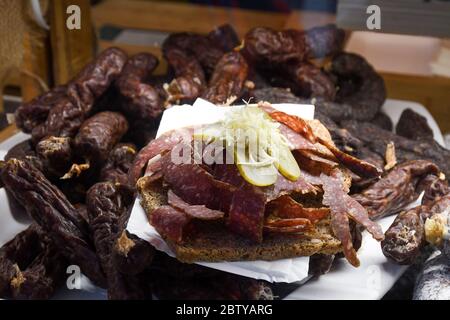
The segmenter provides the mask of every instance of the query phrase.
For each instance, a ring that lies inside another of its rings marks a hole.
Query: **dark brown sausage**
[[[248,74],[248,66],[243,56],[238,52],[231,52],[224,55],[219,61],[210,80],[209,86],[202,96],[205,99],[213,103],[220,104],[224,104],[230,97],[238,98],[240,97],[243,86]]]
[[[84,122],[74,140],[74,152],[89,160],[95,164],[99,164],[104,163],[113,147],[117,144],[128,130],[128,123],[125,117],[119,113],[106,111],[97,114],[88,119]]]
[[[122,111],[128,116],[135,119],[151,120],[159,116],[163,110],[163,101],[155,88],[147,82],[151,74],[158,64],[157,58],[151,54],[147,53],[140,53],[129,58],[123,69],[123,70],[116,83],[118,89],[124,100],[121,107]]]

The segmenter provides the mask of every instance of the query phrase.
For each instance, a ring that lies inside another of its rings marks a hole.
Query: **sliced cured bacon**
[[[308,208],[299,203],[287,195],[285,195],[278,198],[273,201],[268,203],[266,210],[269,214],[280,218],[287,219],[304,218],[309,220],[314,224],[319,221],[327,217],[330,212],[330,208]]]
[[[265,195],[259,190],[251,186],[243,185],[234,192],[227,220],[226,222],[229,229],[234,232],[254,241],[259,243],[262,242],[263,236],[264,213],[265,209],[266,199]]]
[[[158,208],[153,211],[150,216],[150,222],[153,227],[162,235],[172,241],[176,243],[181,243],[187,226],[190,220],[188,216],[183,212],[172,207],[167,205]]]
[[[129,176],[130,182],[134,185],[141,175],[143,171],[147,165],[148,161],[161,154],[167,152],[171,150],[177,145],[181,142],[187,143],[187,142],[191,141],[194,128],[182,128],[184,129],[175,130],[168,132],[153,140],[139,152],[135,159],[132,167],[130,170]]]
[[[224,217],[224,212],[210,209],[203,205],[191,205],[183,200],[179,197],[170,189],[168,192],[168,203],[173,207],[184,212],[191,218],[203,220],[215,220],[220,219]]]

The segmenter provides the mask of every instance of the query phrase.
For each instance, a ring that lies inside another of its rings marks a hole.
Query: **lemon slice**
[[[235,158],[237,167],[242,177],[248,182],[256,186],[268,186],[273,184],[277,181],[278,171],[273,161],[269,160],[265,161],[256,161],[244,149],[237,148],[235,152]]]
[[[292,181],[296,181],[300,176],[300,169],[298,164],[292,153],[289,148],[283,145],[279,145],[277,150],[278,154],[276,158],[275,166],[282,175],[288,179]]]

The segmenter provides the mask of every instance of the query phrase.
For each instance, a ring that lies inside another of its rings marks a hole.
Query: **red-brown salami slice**
[[[299,218],[303,218],[307,219],[313,223],[313,224],[327,217],[330,213],[330,208],[308,208],[299,203],[289,196],[285,195],[278,198],[273,201],[269,202],[266,208],[266,213],[277,217],[286,219]]]
[[[129,174],[130,178],[130,182],[134,185],[134,184],[141,175],[143,170],[147,165],[148,161],[158,155],[171,150],[177,145],[182,142],[185,143],[189,143],[192,138],[193,128],[182,128],[184,129],[174,130],[166,133],[162,135],[158,138],[152,141],[145,147],[139,152],[135,159],[132,167]]]
[[[236,165],[234,164],[216,164],[214,170],[214,176],[216,179],[234,186],[239,187],[247,183],[240,174],[238,169]]]
[[[163,175],[164,181],[171,187],[174,192],[187,202],[194,205],[204,205],[210,208],[217,208],[217,203],[215,194],[215,188],[214,177],[200,165],[196,164],[176,164],[170,161],[169,161],[164,164]]]
[[[230,210],[231,205],[233,196],[237,188],[234,186],[225,182],[220,181],[218,180],[214,180],[213,182],[215,187],[215,191],[216,205],[214,208],[221,211],[227,214]]]
[[[172,207],[166,205],[158,208],[153,211],[150,216],[150,223],[163,237],[168,239],[176,243],[181,243],[183,239],[184,232],[190,220],[188,216],[183,212]]]
[[[234,192],[227,221],[227,225],[230,230],[247,238],[259,243],[262,242],[264,217],[266,198],[261,191],[253,187],[244,185]]]
[[[168,191],[168,203],[173,207],[182,211],[187,214],[191,218],[203,220],[215,220],[220,219],[224,217],[224,212],[210,209],[203,205],[191,205],[183,200],[179,197],[171,190]]]
[[[311,184],[307,181],[301,176],[295,181],[288,180],[283,176],[279,173],[277,180],[274,185],[262,188],[267,198],[267,202],[273,200],[283,195],[294,193],[299,193],[304,194],[311,193],[316,194],[318,189]]]

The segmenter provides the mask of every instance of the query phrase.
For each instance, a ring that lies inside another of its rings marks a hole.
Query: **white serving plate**
[[[406,268],[394,264],[388,261],[383,255],[379,244],[364,232],[362,246],[358,253],[361,263],[360,268],[354,268],[341,258],[332,271],[316,280],[312,280],[289,295],[286,299],[380,299],[392,286]],[[5,192],[1,188],[0,193],[0,246],[5,243],[29,225],[30,220],[25,217],[15,218],[11,213]],[[431,115],[422,105],[412,102],[388,99],[383,107],[384,112],[392,119],[395,125],[401,113],[405,108],[410,108],[426,117],[430,126],[433,130],[436,141],[444,146],[444,140],[436,122]],[[81,290],[70,290],[63,288],[58,291],[53,299],[106,299],[106,291],[94,286],[84,279]],[[0,160],[4,157],[7,151],[16,144],[26,140],[29,136],[22,133],[18,133],[0,144]],[[384,231],[392,222],[394,217],[388,217],[380,221]]]

